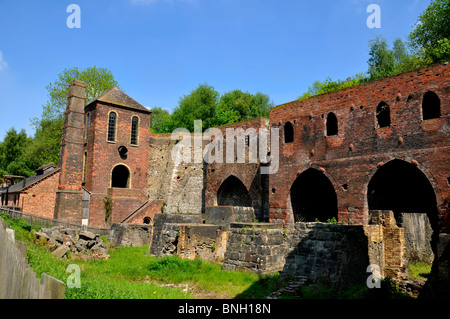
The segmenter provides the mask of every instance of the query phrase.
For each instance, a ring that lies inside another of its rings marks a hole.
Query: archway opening
[[[434,257],[435,247],[438,234],[438,214],[436,197],[432,186],[425,174],[413,164],[400,160],[392,160],[379,168],[370,181],[368,187],[368,202],[369,210],[388,210],[393,211],[398,226],[404,228],[408,262],[415,261],[427,261],[431,263]]]
[[[326,126],[326,135],[329,136],[337,135],[338,133],[338,123],[336,115],[334,113],[330,112],[327,117]]]
[[[441,116],[440,105],[440,100],[438,96],[433,92],[431,91],[427,91],[429,92],[426,92],[423,98],[422,109],[423,120],[438,118]]]
[[[330,219],[335,218],[337,221],[338,214],[337,201],[337,197],[333,186],[329,179],[321,172],[310,168],[299,175],[293,184],[290,191],[291,201],[295,222],[312,222],[318,220],[322,222],[325,222]]]
[[[112,174],[111,187],[116,188],[129,188],[130,186],[130,173],[128,168],[124,165],[118,165],[113,169]]]
[[[218,206],[237,206],[250,207],[252,206],[252,202],[248,191],[244,184],[235,176],[230,176],[223,182],[219,189],[217,193],[217,198]]]
[[[384,102],[380,102],[377,107],[376,112],[376,116],[377,120],[378,128],[388,127],[391,125],[390,110],[388,104]]]
[[[284,128],[284,137],[285,143],[292,143],[294,139],[294,131],[292,123],[288,121],[288,122],[285,123]]]

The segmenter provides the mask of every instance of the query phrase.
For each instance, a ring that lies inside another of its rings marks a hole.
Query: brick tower
[[[62,137],[60,152],[59,166],[61,170],[60,173],[58,189],[56,195],[54,218],[60,220],[77,224],[81,224],[82,210],[82,193],[83,149],[84,111],[86,84],[80,81],[74,81],[69,88],[68,100]]]

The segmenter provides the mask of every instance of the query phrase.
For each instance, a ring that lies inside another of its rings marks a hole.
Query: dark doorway
[[[436,197],[432,186],[424,173],[413,164],[400,160],[392,160],[379,168],[370,181],[368,187],[368,202],[369,210],[393,210],[397,225],[405,228],[405,238],[408,247],[408,236],[416,237],[411,244],[416,246],[425,251],[429,248],[431,256],[435,250],[435,245],[438,234],[438,215]],[[424,251],[408,252],[413,255],[423,255]],[[416,238],[424,238],[422,244],[418,243]],[[420,222],[421,218],[420,215],[426,217],[425,222]],[[431,229],[427,232],[427,223]]]
[[[128,168],[124,165],[117,165],[113,170],[112,172],[112,176],[111,187],[120,188],[129,188],[130,186],[130,173]]]
[[[336,115],[334,113],[330,112],[327,117],[326,126],[326,135],[329,136],[337,135],[338,133],[338,123]]]
[[[294,139],[294,131],[292,123],[288,121],[288,122],[285,123],[284,128],[284,137],[285,143],[292,143]]]
[[[390,110],[389,106],[384,102],[380,102],[378,106],[377,105],[376,113],[377,123],[379,128],[388,127],[391,125]]]
[[[293,184],[290,191],[291,201],[295,222],[313,222],[317,219],[322,222],[325,222],[333,217],[337,220],[338,215],[337,202],[337,197],[333,185],[324,174],[317,170],[310,168],[299,175]]]
[[[218,206],[239,206],[250,207],[252,206],[252,202],[247,189],[243,183],[235,176],[230,176],[223,182],[219,189],[217,193],[217,198]]]
[[[425,93],[423,100],[422,106],[422,110],[423,120],[438,118],[441,116],[440,105],[440,100],[438,96],[433,92],[429,91]]]

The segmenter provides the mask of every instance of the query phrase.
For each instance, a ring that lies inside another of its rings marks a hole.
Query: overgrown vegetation
[[[58,258],[52,255],[46,247],[34,241],[30,231],[39,229],[20,219],[11,219],[8,214],[0,213],[0,217],[8,223],[9,227],[15,230],[16,239],[27,244],[27,261],[39,277],[45,273],[58,279],[67,284],[71,273],[66,271],[71,263],[79,266],[81,271],[81,288],[70,288],[66,286],[66,299],[149,299],[222,298],[263,299],[271,293],[284,287],[289,278],[283,278],[277,273],[266,275],[258,275],[253,273],[234,271],[222,271],[220,265],[199,259],[191,260],[184,260],[174,256],[157,258],[148,255],[148,247],[123,247],[112,249],[108,260],[79,261]],[[337,299],[384,298],[407,298],[408,296],[401,292],[390,279],[384,279],[381,285],[381,289],[370,289],[364,284],[343,291],[329,288],[304,286],[299,293],[300,297],[306,299],[317,299],[330,298]],[[420,275],[424,270],[417,270]],[[290,298],[288,295],[280,298]]]
[[[422,262],[418,261],[417,262],[411,263],[408,264],[408,276],[411,278],[416,279],[420,279],[424,280],[427,279],[431,271],[432,265],[426,262]]]

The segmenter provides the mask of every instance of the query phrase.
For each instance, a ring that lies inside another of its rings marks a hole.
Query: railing
[[[75,224],[54,219],[47,218],[28,213],[23,212],[4,207],[0,207],[0,212],[8,213],[11,218],[21,219],[27,222],[31,225],[35,226],[48,228],[58,226],[63,226],[66,228],[88,231],[101,235],[108,235],[110,230],[111,229],[105,228],[90,227],[88,226]]]

